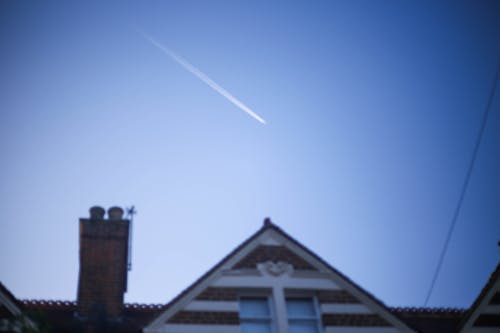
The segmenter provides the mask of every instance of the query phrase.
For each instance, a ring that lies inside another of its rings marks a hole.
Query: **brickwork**
[[[318,290],[317,295],[319,303],[360,303],[360,301],[353,296],[351,294],[344,290]]]
[[[80,219],[80,266],[78,292],[78,314],[85,317],[99,314],[114,317],[119,316],[123,308],[123,295],[126,290],[127,278],[127,264],[129,221],[124,220]]]
[[[185,324],[206,324],[229,325],[240,325],[239,316],[238,312],[221,312],[199,311],[179,311],[172,317],[168,321],[168,323]]]
[[[238,294],[235,288],[226,288],[222,287],[218,288],[214,287],[208,287],[201,293],[195,298],[198,300],[223,301],[236,301],[238,298]]]
[[[258,263],[262,263],[267,261],[278,262],[280,261],[285,262],[292,264],[295,269],[308,270],[317,270],[313,266],[303,259],[284,246],[279,246],[261,245],[255,249],[244,258],[234,265],[232,269],[255,268]]]
[[[363,327],[372,326],[381,327],[390,326],[390,324],[378,315],[366,314],[322,314],[322,321],[324,326],[352,326]]]

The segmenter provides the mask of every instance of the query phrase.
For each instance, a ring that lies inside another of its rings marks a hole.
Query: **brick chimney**
[[[112,207],[108,209],[108,219],[104,218],[105,210],[101,207],[95,206],[90,209],[90,218],[80,218],[80,249],[79,253],[80,263],[77,302],[77,312],[80,317],[87,318],[91,320],[101,320],[118,319],[123,309],[124,294],[127,287],[127,268],[129,229],[129,220],[123,218],[123,209],[118,207]]]

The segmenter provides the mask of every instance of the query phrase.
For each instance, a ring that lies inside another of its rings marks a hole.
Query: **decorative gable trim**
[[[277,246],[275,245],[260,245],[245,257],[232,267],[232,269],[256,268],[259,263],[268,262],[277,264],[280,263],[288,264],[292,265],[294,269],[309,270],[317,270],[306,261],[291,251],[286,247],[282,245]]]
[[[379,327],[391,326],[401,332],[415,332],[409,326],[391,312],[385,305],[311,251],[273,224],[266,220],[263,227],[234,250],[221,261],[168,304],[166,310],[145,328],[143,332],[162,332],[179,312],[185,316],[190,303],[194,300],[231,301],[236,302],[240,290],[247,288],[266,288],[273,279],[279,278],[284,288],[297,288],[314,291],[320,289],[316,295],[320,303],[335,303],[352,305],[363,304],[363,312],[342,314],[344,319],[340,322],[333,318],[332,325],[355,326],[362,327],[368,325]],[[329,312],[324,316],[326,328],[331,321]],[[233,313],[231,324],[237,325],[236,317],[239,313]],[[215,320],[214,323],[221,324],[221,320]],[[348,323],[356,323],[359,318],[358,325]],[[218,312],[218,316],[225,312]]]

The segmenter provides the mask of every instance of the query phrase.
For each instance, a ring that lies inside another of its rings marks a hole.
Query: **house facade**
[[[189,287],[167,304],[159,305],[123,304],[123,297],[126,287],[129,228],[130,222],[123,218],[123,209],[116,207],[109,208],[107,219],[103,208],[93,207],[90,211],[90,217],[80,219],[80,267],[77,302],[17,301],[11,294],[11,303],[18,304],[19,313],[41,313],[47,331],[60,332],[135,332],[158,333],[342,333],[451,332],[500,332],[500,275],[498,267],[474,304],[467,310],[421,308],[417,309],[388,307],[266,218],[263,226]],[[12,316],[8,318],[1,312],[4,322],[16,320]],[[0,303],[4,299],[0,288]],[[0,330],[7,330],[5,324]]]

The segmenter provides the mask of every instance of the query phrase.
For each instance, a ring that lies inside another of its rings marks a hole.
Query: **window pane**
[[[316,321],[293,321],[289,322],[289,333],[318,333],[318,330]]]
[[[268,323],[246,323],[246,322],[241,324],[241,332],[244,333],[271,333],[271,325]]]
[[[287,313],[289,318],[306,318],[311,317],[316,318],[316,313],[313,301],[311,298],[290,298],[286,300]]]
[[[244,318],[270,318],[270,313],[267,298],[240,298],[240,316]]]

